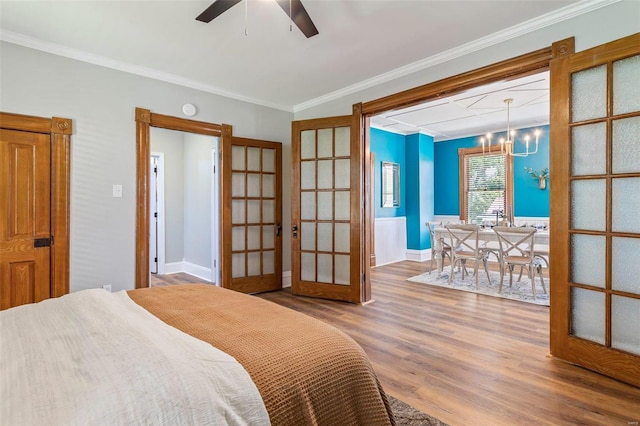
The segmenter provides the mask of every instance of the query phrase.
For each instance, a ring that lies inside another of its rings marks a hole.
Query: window
[[[459,149],[460,175],[460,218],[468,223],[480,224],[485,220],[496,220],[496,214],[508,217],[513,217],[512,189],[513,185],[513,174],[512,157],[498,153],[494,153],[483,155],[481,148]]]

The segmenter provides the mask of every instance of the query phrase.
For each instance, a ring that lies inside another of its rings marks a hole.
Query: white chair
[[[479,288],[478,266],[482,261],[489,282],[491,282],[487,266],[487,261],[488,253],[480,246],[478,236],[479,226],[471,224],[449,224],[445,226],[450,236],[451,256],[451,269],[449,277],[449,284],[451,284],[455,265],[461,265],[461,272],[463,281],[466,272],[466,261],[474,261],[474,271],[476,284],[476,288]]]
[[[433,269],[433,263],[437,255],[442,259],[442,263],[444,263],[444,258],[448,256],[451,265],[451,246],[444,241],[444,238],[440,238],[440,245],[441,249],[436,252],[435,245],[435,229],[443,227],[441,222],[426,222],[427,227],[429,231],[431,248],[431,256],[429,274]]]
[[[535,273],[537,272],[540,278],[543,290],[545,294],[547,293],[542,272],[542,262],[538,256],[536,256],[534,249],[534,236],[537,230],[533,228],[495,227],[493,229],[497,236],[500,246],[500,282],[499,291],[501,294],[504,280],[504,275],[508,268],[510,277],[509,285],[512,286],[513,278],[513,270],[515,266],[520,266],[528,271],[528,275],[531,281],[532,290],[534,301],[536,297],[535,286]]]

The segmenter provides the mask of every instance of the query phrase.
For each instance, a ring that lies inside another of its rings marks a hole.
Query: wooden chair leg
[[[450,266],[450,270],[449,275],[448,284],[451,285],[454,271],[455,264],[460,260],[454,258]]]
[[[529,268],[529,274],[531,282],[533,297],[534,302],[536,300],[535,283],[535,278],[534,267],[532,264]]]
[[[476,260],[474,268],[474,272],[476,284],[476,288],[477,290],[479,289],[479,285],[478,268],[478,261]]]
[[[504,272],[505,272],[503,263],[500,263],[500,276],[499,291],[499,295],[502,291],[504,278]]]
[[[547,294],[547,291],[545,286],[545,282],[544,282],[542,266],[541,265],[537,265],[537,267],[541,282],[544,293]]]
[[[509,271],[510,275],[509,286],[512,287],[513,273],[514,265],[509,265]]]
[[[485,271],[486,274],[488,279],[489,285],[491,285],[491,281],[488,269],[487,263],[487,259],[483,259],[483,263]]]

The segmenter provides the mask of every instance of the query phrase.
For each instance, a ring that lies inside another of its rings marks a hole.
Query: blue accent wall
[[[406,183],[407,203],[406,217],[407,241],[407,248],[418,250],[430,248],[430,242],[428,230],[425,223],[433,219],[434,207],[434,144],[433,137],[422,134],[414,134],[406,136],[406,153],[407,175]]]
[[[388,132],[371,127],[370,137],[371,151],[375,153],[374,177],[375,181],[375,218],[383,217],[406,216],[407,236],[407,248],[418,250],[430,248],[429,235],[425,223],[433,219],[434,209],[434,142],[433,137],[422,134],[414,134],[406,136]],[[400,163],[400,206],[396,208],[381,208],[381,164],[382,160]]]
[[[537,153],[526,157],[514,157],[513,165],[514,169],[514,215],[528,217],[549,217],[549,188],[547,180],[547,190],[539,190],[538,181],[534,179],[524,169],[530,167],[539,170],[549,166],[549,125],[538,128],[542,131],[539,141],[539,148]],[[435,171],[434,214],[439,215],[459,215],[459,175],[458,148],[471,148],[480,146],[479,136],[456,139],[434,143],[434,165]],[[517,130],[519,134],[532,132],[533,128]],[[522,150],[522,146],[516,146],[516,152]],[[500,135],[496,134],[493,140],[498,140]]]
[[[407,197],[405,182],[407,181],[406,174],[405,152],[406,148],[405,139],[404,135],[388,132],[374,128],[370,128],[370,151],[375,153],[374,176],[374,180],[375,196],[374,200],[375,206],[375,217],[389,217],[406,216]],[[400,164],[400,207],[392,207],[382,208],[381,198],[381,161],[393,162]]]

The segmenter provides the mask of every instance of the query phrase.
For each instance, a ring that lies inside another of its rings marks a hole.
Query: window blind
[[[475,223],[480,224],[485,220],[495,220],[497,214],[506,213],[506,159],[504,154],[471,154],[465,156],[465,177],[466,219],[467,223]]]

